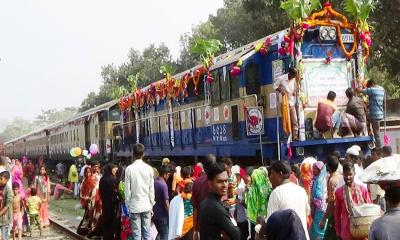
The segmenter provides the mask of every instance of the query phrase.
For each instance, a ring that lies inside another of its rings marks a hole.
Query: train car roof
[[[111,101],[110,101],[90,109],[81,113],[79,113],[70,118],[63,121],[59,121],[48,125],[47,126],[36,129],[28,133],[8,141],[4,142],[4,144],[9,144],[31,136],[44,131],[47,130],[53,129],[57,127],[61,126],[71,121],[77,120],[77,119],[85,117],[101,111],[107,110],[114,106],[118,103],[118,100],[113,100]]]
[[[214,58],[214,64],[210,67],[210,71],[223,67],[236,62],[241,58],[246,58],[251,56],[255,54],[254,48],[258,43],[263,42],[269,37],[271,41],[271,45],[278,43],[279,35],[286,32],[290,29],[285,29],[280,31],[264,37],[240,47],[230,51],[222,54]],[[191,68],[179,73],[174,75],[172,78],[176,79],[180,79],[186,74],[187,74],[203,66],[199,64]],[[146,90],[151,86],[149,84],[141,89]],[[165,81],[165,78],[164,78],[155,82]]]
[[[118,104],[119,100],[117,99],[105,103],[90,109],[76,115],[64,121],[64,122],[68,122],[76,120],[102,111],[108,110],[117,104]]]

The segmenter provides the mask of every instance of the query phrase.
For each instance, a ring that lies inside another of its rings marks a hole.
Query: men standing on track
[[[133,233],[133,240],[150,240],[150,231],[152,210],[154,203],[154,173],[152,167],[145,163],[143,160],[145,149],[143,144],[137,143],[133,147],[134,162],[125,169],[125,200],[128,207],[131,221],[131,225]]]

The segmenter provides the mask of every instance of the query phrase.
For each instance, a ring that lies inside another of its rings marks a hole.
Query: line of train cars
[[[362,44],[357,33],[348,28],[355,27],[343,16],[333,19],[331,5],[326,3],[321,13],[316,13],[315,17],[326,15],[325,24],[317,24],[320,20],[311,16],[312,24],[300,37],[301,44],[288,43],[294,33],[287,29],[283,30],[214,58],[211,67],[197,66],[175,75],[166,77],[117,100],[90,110],[71,119],[48,127],[6,143],[6,152],[17,157],[26,154],[33,157],[41,155],[53,160],[68,158],[69,148],[77,146],[88,148],[90,143],[98,143],[102,159],[113,159],[132,156],[132,144],[140,142],[146,146],[146,156],[154,159],[166,156],[182,160],[191,161],[199,157],[212,153],[220,157],[229,156],[250,164],[256,162],[280,159],[291,156],[293,161],[300,161],[306,156],[315,156],[321,159],[334,150],[344,153],[349,146],[359,144],[365,152],[372,146],[372,138],[368,136],[337,138],[319,138],[313,128],[318,102],[326,98],[328,91],[335,91],[337,96],[335,102],[341,111],[347,103],[345,91],[348,87],[357,85],[357,80],[363,72],[362,65],[363,57]],[[294,60],[303,66],[299,90],[297,94],[300,140],[291,142],[283,134],[283,120],[280,108],[281,97],[275,90],[274,84],[280,76],[288,71],[289,66],[293,64],[292,53],[298,51]]]
[[[94,157],[98,160],[103,160],[112,159],[112,144],[113,126],[120,121],[120,112],[118,106],[118,101],[114,100],[78,114],[66,120],[55,123],[4,143],[5,149],[5,154],[13,158],[19,158],[26,156],[30,159],[36,159],[41,158],[45,159],[48,164],[54,166],[59,161],[64,161],[71,160],[70,149],[74,147],[80,147],[83,149],[89,149],[89,146],[93,143],[97,144],[100,152]]]

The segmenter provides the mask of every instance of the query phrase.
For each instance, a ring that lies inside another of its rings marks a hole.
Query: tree
[[[52,109],[46,110],[42,110],[40,115],[36,116],[36,117],[33,123],[34,128],[37,128],[44,127],[52,123],[65,120],[71,117],[77,113],[78,109],[74,107],[67,107],[62,110]]]
[[[0,140],[4,141],[8,141],[20,136],[28,133],[32,131],[34,127],[32,123],[27,120],[20,118],[14,118],[12,122],[7,125],[4,130],[0,134]]]

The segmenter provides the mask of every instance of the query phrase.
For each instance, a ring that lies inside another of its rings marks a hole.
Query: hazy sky
[[[152,43],[158,44],[164,42],[177,58],[179,51],[179,39],[180,35],[191,30],[194,25],[207,20],[209,14],[215,14],[218,8],[223,7],[223,0],[110,0],[106,1],[98,0],[23,0],[13,1],[0,0],[0,119],[11,119],[18,116],[32,119],[43,109],[56,108],[60,109],[69,106],[79,106],[84,97],[91,91],[97,91],[101,82],[100,67],[110,63],[117,65],[127,60],[127,53],[131,47],[141,50]]]

